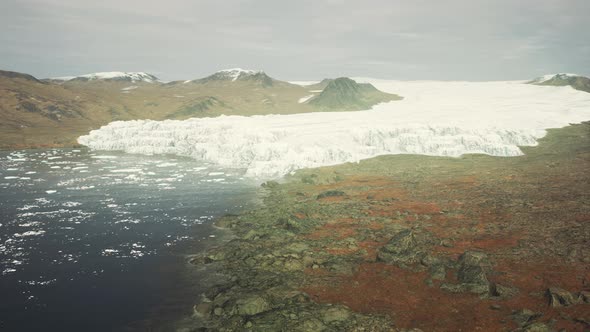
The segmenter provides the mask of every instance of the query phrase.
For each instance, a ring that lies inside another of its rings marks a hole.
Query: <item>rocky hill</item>
[[[328,81],[326,86],[318,96],[312,98],[307,102],[311,105],[324,110],[333,110],[337,111],[359,109],[369,109],[374,105],[379,103],[402,99],[399,95],[385,93],[380,91],[370,84],[360,84],[349,78],[343,77]]]
[[[49,146],[73,146],[78,137],[115,120],[149,119],[153,120],[176,119],[185,119],[193,117],[212,117],[222,115],[246,115],[287,114],[337,110],[348,111],[368,109],[376,103],[397,99],[391,95],[382,93],[370,86],[346,83],[345,79],[331,80],[332,84],[326,84],[327,90],[325,94],[318,89],[300,86],[274,79],[261,71],[238,69],[227,69],[200,79],[163,83],[154,75],[141,72],[107,72],[40,80],[28,74],[0,71],[0,148],[19,148]],[[314,102],[303,102],[313,97]]]
[[[160,81],[156,76],[147,73],[141,72],[100,72],[98,73],[94,73],[77,76],[73,76],[59,77],[46,79],[46,81],[55,82],[57,83],[62,82],[78,82],[101,81],[110,81],[127,82],[138,83],[136,82],[155,83]]]
[[[590,92],[590,78],[574,74],[562,73],[557,74],[551,74],[540,77],[528,82],[530,84],[548,86],[570,86],[575,89],[581,91]]]

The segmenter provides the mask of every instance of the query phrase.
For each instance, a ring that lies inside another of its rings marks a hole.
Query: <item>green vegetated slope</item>
[[[370,85],[360,84],[348,79],[325,80],[326,89],[325,94],[316,87],[305,87],[274,79],[260,71],[225,70],[201,79],[185,81],[161,82],[154,76],[146,73],[122,73],[127,75],[110,78],[93,75],[86,75],[72,78],[39,80],[30,75],[0,70],[0,148],[20,148],[50,146],[71,146],[76,144],[76,138],[112,121],[140,119],[151,119],[155,120],[176,119],[181,120],[196,117],[213,117],[221,115],[245,115],[288,114],[324,111],[355,111],[368,109],[377,103],[400,99],[396,96],[380,92]],[[314,100],[301,101],[309,97]]]
[[[339,111],[346,110],[367,109],[379,103],[403,99],[399,96],[394,94],[385,93],[378,90],[370,84],[360,84],[349,78],[343,77],[328,81],[325,87],[319,95],[309,100],[309,104],[322,110],[332,110]]]

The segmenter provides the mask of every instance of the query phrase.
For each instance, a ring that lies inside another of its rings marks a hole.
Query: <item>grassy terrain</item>
[[[204,326],[226,330],[278,331],[402,331],[417,328],[427,331],[548,331],[552,330],[583,331],[590,328],[590,175],[590,123],[551,130],[537,147],[523,148],[525,156],[506,158],[476,155],[453,158],[406,155],[384,156],[356,163],[299,171],[281,184],[271,182],[264,184],[265,204],[260,209],[218,220],[217,225],[232,230],[233,239],[191,261],[198,266],[218,271],[222,275],[195,308],[195,316],[182,323],[188,326]]]
[[[187,82],[156,83],[94,80],[75,80],[63,82],[50,81],[42,82],[29,75],[0,71],[0,149],[14,148],[64,146],[74,146],[78,137],[116,120],[150,119],[155,120],[176,119],[180,120],[196,117],[213,117],[221,115],[245,115],[288,114],[327,111],[356,111],[366,109],[380,102],[399,99],[360,84],[361,89],[341,91],[336,95],[332,94],[328,103],[300,103],[301,98],[321,94],[314,88],[304,87],[273,79],[262,73],[234,81],[226,79],[216,79],[216,74],[204,79]],[[320,101],[329,99],[318,97]]]

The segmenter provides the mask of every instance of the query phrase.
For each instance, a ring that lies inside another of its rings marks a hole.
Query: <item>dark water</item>
[[[190,306],[199,290],[199,275],[187,268],[184,254],[200,250],[215,240],[215,230],[211,226],[211,220],[226,213],[234,213],[253,203],[255,184],[242,178],[240,170],[221,170],[192,160],[172,157],[127,155],[122,153],[95,153],[84,150],[61,149],[6,152],[0,153],[0,331],[115,331],[156,330],[190,310]]]

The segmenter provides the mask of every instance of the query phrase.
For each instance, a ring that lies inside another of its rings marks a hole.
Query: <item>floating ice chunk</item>
[[[16,209],[18,210],[21,211],[31,210],[29,209],[39,208],[39,206],[37,205],[31,204],[27,204],[22,207]]]
[[[40,198],[36,198],[35,201],[40,204],[43,205],[45,205],[51,203],[51,200],[50,200],[46,198],[42,197]],[[34,206],[37,207],[39,206]]]
[[[162,163],[155,165],[158,167],[168,167],[175,166],[178,164],[176,163],[164,162],[166,163]]]
[[[19,224],[20,227],[32,227],[41,225],[41,223],[39,222],[29,222],[27,223]]]
[[[39,230],[37,231],[29,231],[22,233],[17,233],[13,234],[14,237],[18,237],[19,238],[23,237],[38,236],[43,234],[46,232],[43,230]]]
[[[78,202],[71,201],[67,201],[67,202],[62,203],[62,206],[67,207],[74,207],[82,205],[82,203]]]
[[[8,180],[12,179],[19,179],[19,177],[17,176],[6,176],[3,178]]]
[[[108,155],[93,155],[95,156],[91,156],[91,158],[96,159],[114,159],[118,158],[116,156]]]
[[[223,175],[226,173],[222,172],[211,172],[207,174],[209,175],[207,176],[216,176]]]
[[[138,250],[133,249],[130,251],[130,255],[134,257],[140,257],[144,256],[144,253],[143,252]]]
[[[29,171],[24,174],[28,175],[35,174],[38,172],[34,171]]]
[[[48,194],[52,194],[57,193],[57,190],[46,190],[45,192]]]
[[[119,253],[119,250],[108,248],[107,249],[103,249],[102,252],[101,252],[103,256],[110,256],[115,255]]]
[[[110,171],[113,173],[129,173],[140,172],[143,170],[139,168],[128,168],[126,169],[115,169]]]

